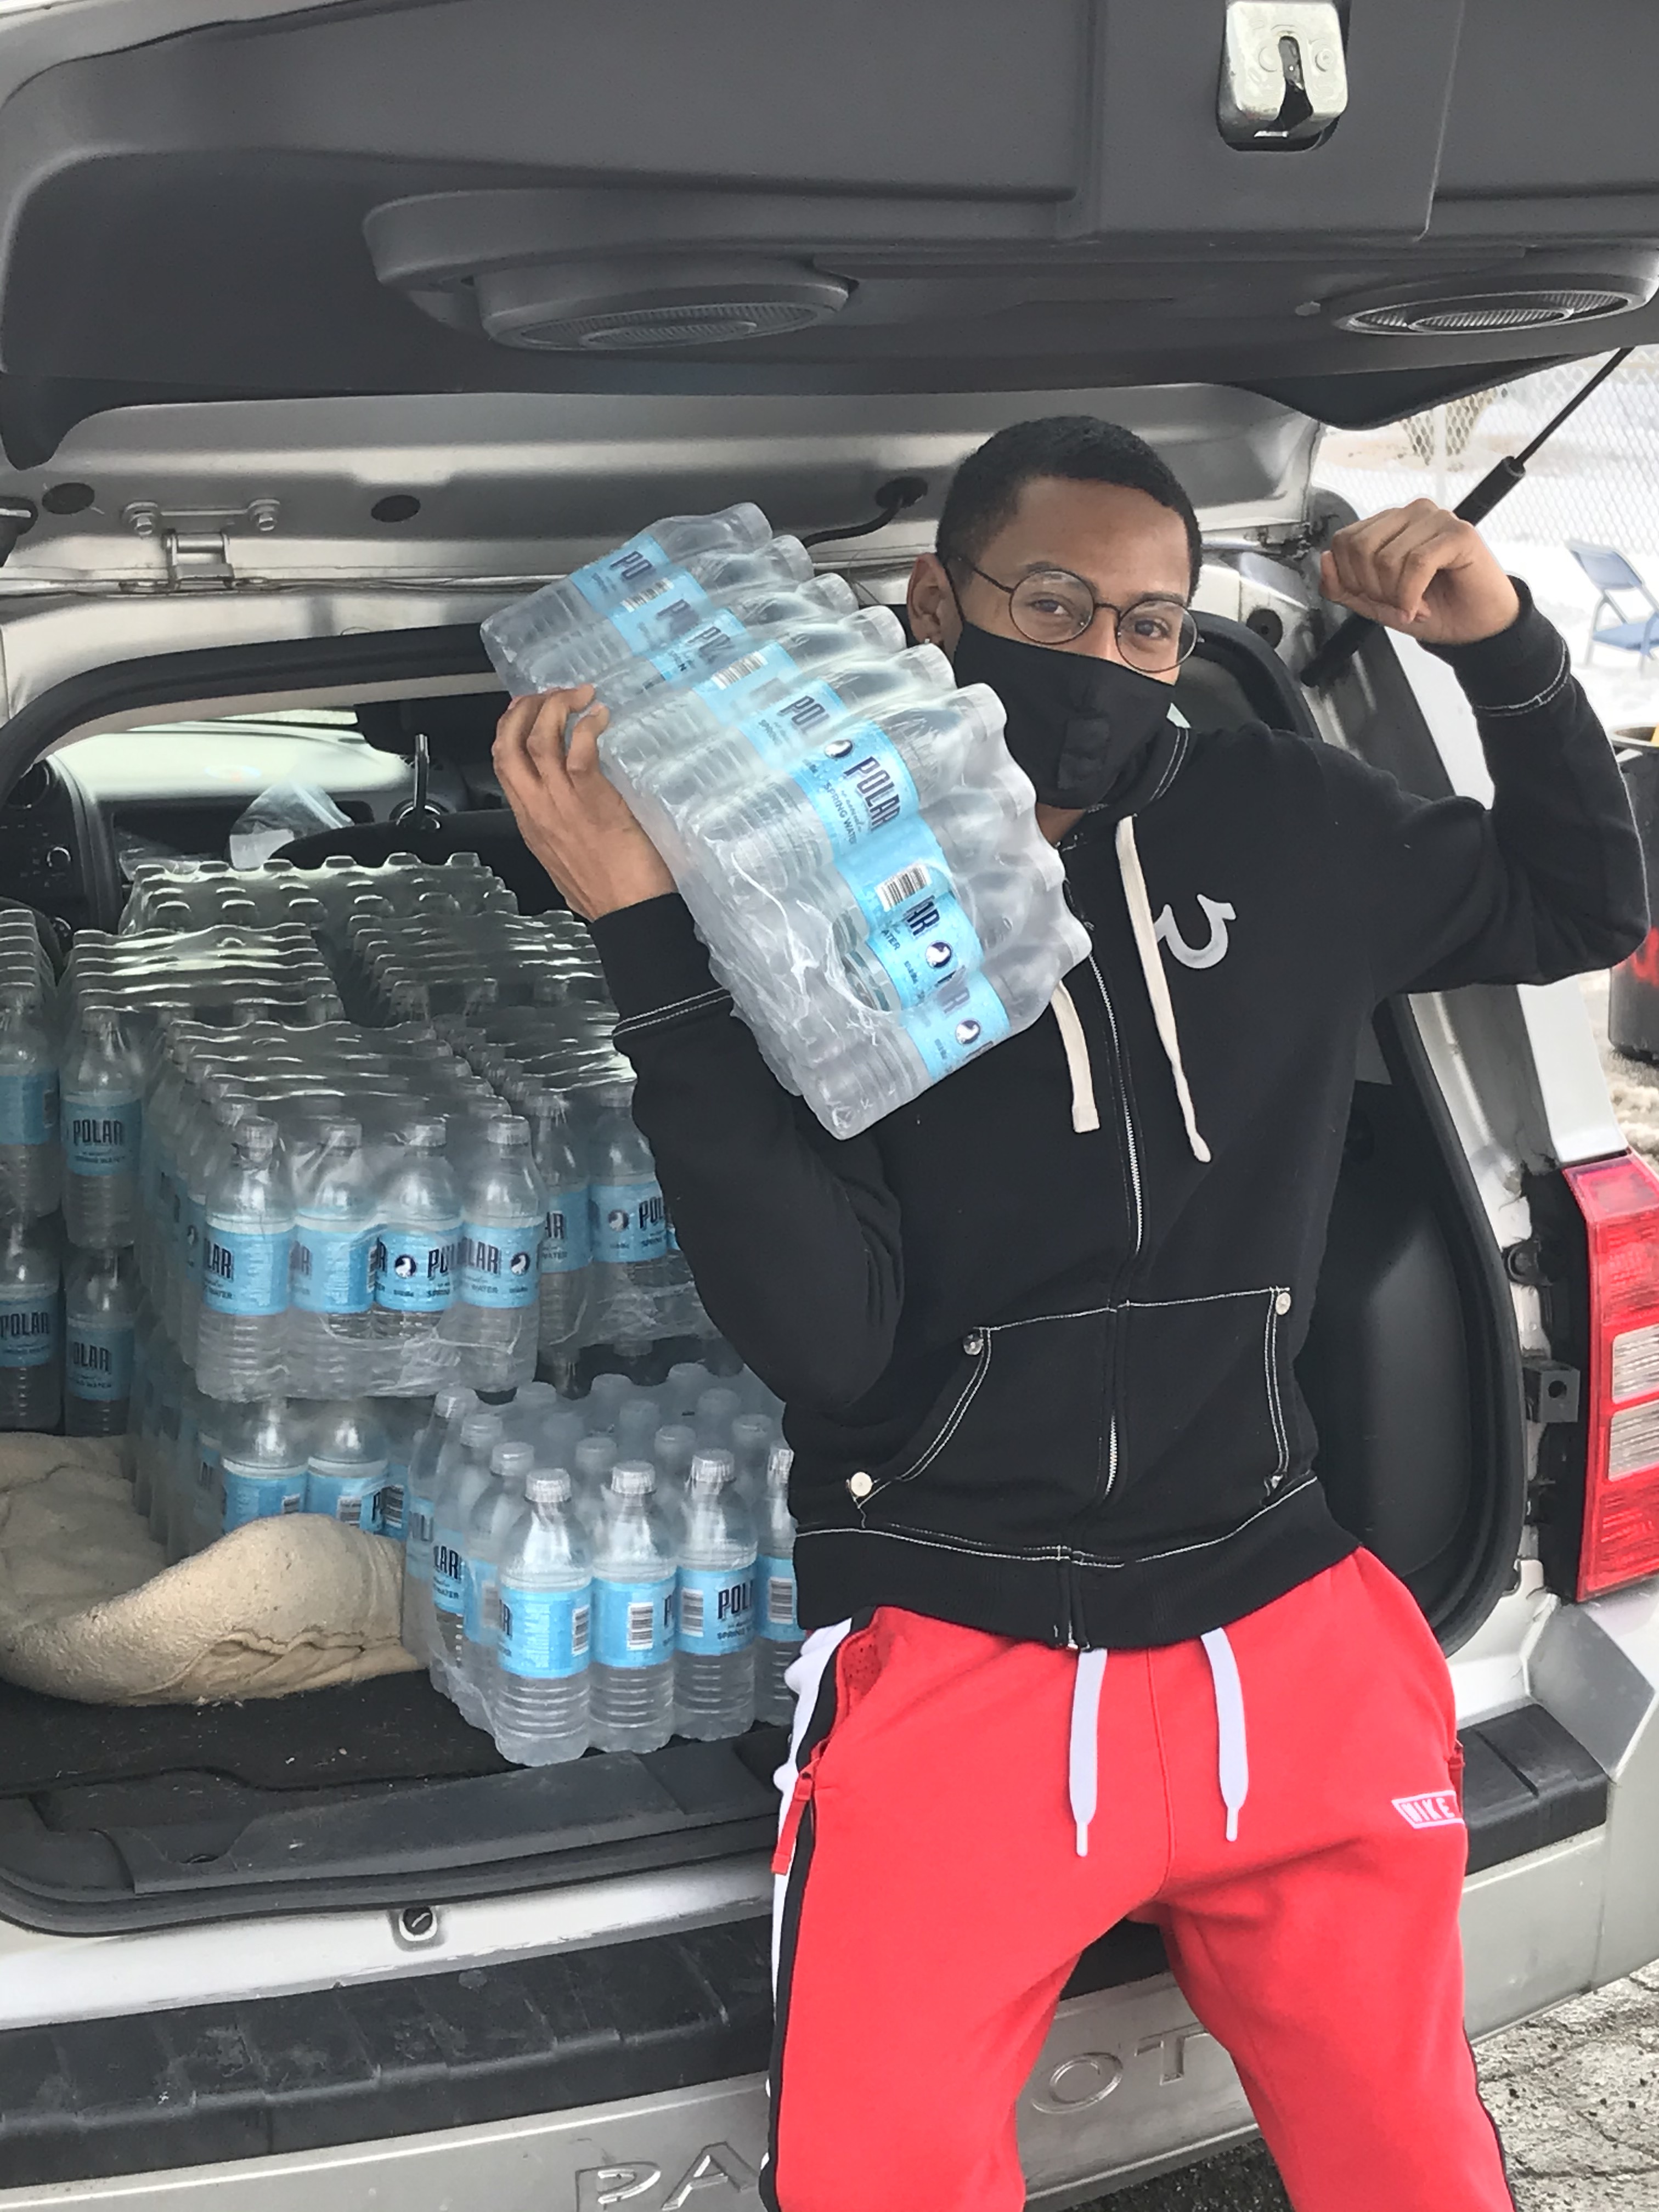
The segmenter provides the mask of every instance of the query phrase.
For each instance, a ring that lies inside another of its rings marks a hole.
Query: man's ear
[[[961,633],[961,622],[954,592],[943,563],[934,553],[922,553],[916,557],[907,591],[907,609],[912,635],[917,641],[939,645],[947,654],[953,652]]]

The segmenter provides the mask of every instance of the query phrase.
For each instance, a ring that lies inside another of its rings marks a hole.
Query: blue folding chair
[[[1614,549],[1568,541],[1567,547],[1600,594],[1592,615],[1585,658],[1588,665],[1594,645],[1601,644],[1637,652],[1644,669],[1659,641],[1659,601],[1626,558]],[[1650,611],[1644,617],[1627,617],[1617,598],[1620,593],[1637,593]],[[1598,627],[1604,608],[1614,617],[1607,626]]]

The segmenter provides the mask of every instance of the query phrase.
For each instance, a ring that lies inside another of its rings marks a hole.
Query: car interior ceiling
[[[1375,1064],[1358,1086],[1310,1338],[1297,1372],[1322,1435],[1319,1469],[1339,1517],[1403,1576],[1437,1626],[1453,1631],[1482,1554],[1514,1535],[1492,1509],[1505,1433],[1492,1413],[1511,1380],[1466,1323],[1479,1228],[1456,1180],[1468,1168],[1424,1104],[1431,1091],[1385,1012],[1378,1025],[1389,1079]],[[166,1837],[169,1867],[216,1866],[270,1809],[316,1811],[398,1798],[413,1785],[460,1787],[490,1777],[495,1792],[535,1788],[419,1675],[217,1708],[83,1706],[0,1685],[0,1882],[26,1866],[82,1897],[124,1893],[131,1879],[131,1838]],[[1206,619],[1199,652],[1183,672],[1176,701],[1198,731],[1255,718],[1307,729],[1304,708],[1272,651],[1238,625]],[[368,860],[411,844],[428,858],[479,849],[532,909],[560,902],[497,801],[449,813],[421,834],[378,821],[320,834],[290,848],[301,865],[341,852]],[[477,793],[501,697],[483,693],[368,710],[359,722],[372,743],[411,751],[416,730],[427,734],[434,763]],[[756,1729],[714,1785],[738,1796],[771,1771],[775,1731]],[[616,1763],[590,1753],[580,1768]]]

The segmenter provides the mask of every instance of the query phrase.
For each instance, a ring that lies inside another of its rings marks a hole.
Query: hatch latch
[[[1218,119],[1222,136],[1232,146],[1244,149],[1304,150],[1324,141],[1346,108],[1348,83],[1338,8],[1328,0],[1228,0],[1218,99]]]

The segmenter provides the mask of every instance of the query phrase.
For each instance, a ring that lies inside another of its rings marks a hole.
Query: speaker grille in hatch
[[[1577,321],[1622,310],[1632,304],[1628,295],[1603,289],[1561,289],[1421,300],[1365,307],[1335,318],[1342,328],[1379,334],[1438,335],[1534,327]]]

